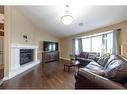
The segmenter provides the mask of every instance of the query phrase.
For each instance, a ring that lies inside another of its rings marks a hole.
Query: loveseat
[[[91,62],[83,68],[80,68],[75,75],[76,82],[75,83],[75,88],[78,89],[123,89],[127,88],[127,61],[123,58],[121,56],[115,55],[111,55],[110,58],[107,59],[102,61],[100,58],[97,62]]]
[[[81,52],[80,54],[76,55],[75,54],[75,59],[79,61],[82,66],[86,66],[88,64],[93,61],[97,61],[99,56],[100,56],[100,53],[94,52]]]

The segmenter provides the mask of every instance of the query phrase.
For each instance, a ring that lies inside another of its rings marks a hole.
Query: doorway
[[[4,76],[4,64],[3,60],[4,56],[3,58],[4,50],[3,52],[4,48],[3,50],[4,44],[4,6],[0,6],[0,85],[2,80],[3,80]]]

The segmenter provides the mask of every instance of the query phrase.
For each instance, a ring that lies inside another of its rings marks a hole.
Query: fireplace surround
[[[11,55],[9,67],[9,72],[8,79],[9,79],[27,70],[40,63],[40,60],[37,59],[37,48],[39,48],[35,45],[18,44],[12,44],[11,47]],[[21,61],[22,59],[22,63]]]

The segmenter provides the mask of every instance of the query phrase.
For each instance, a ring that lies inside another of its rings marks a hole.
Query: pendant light
[[[68,9],[69,5],[66,5],[66,14],[64,16],[63,15],[61,19],[62,23],[68,25],[72,23],[74,19],[73,18],[70,14],[69,16],[69,12]]]

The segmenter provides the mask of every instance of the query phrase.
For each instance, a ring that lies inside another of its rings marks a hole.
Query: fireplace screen
[[[33,49],[20,49],[20,65],[26,64],[27,63],[33,61],[34,51]]]

